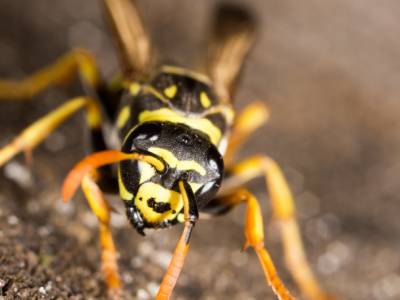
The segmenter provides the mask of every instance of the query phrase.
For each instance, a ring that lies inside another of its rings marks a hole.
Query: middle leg
[[[10,143],[2,148],[0,148],[0,166],[1,166],[17,154],[21,152],[25,152],[29,158],[31,151],[64,122],[80,109],[85,108],[88,126],[91,130],[93,137],[95,136],[103,141],[101,129],[101,114],[100,109],[97,103],[94,99],[87,97],[78,97],[68,101],[56,109],[35,122],[28,127]]]
[[[250,246],[254,248],[264,272],[267,282],[271,287],[276,295],[281,300],[290,300],[294,299],[289,292],[279,277],[270,255],[264,244],[263,218],[259,204],[255,196],[246,189],[240,188],[228,194],[213,200],[212,203],[214,206],[227,207],[232,207],[243,202],[247,204],[245,227],[245,234],[246,240],[244,245],[244,249]]]
[[[224,195],[253,179],[259,176],[264,176],[265,178],[271,200],[274,217],[279,223],[281,235],[283,240],[284,253],[286,264],[293,277],[303,294],[313,300],[323,300],[334,299],[333,297],[325,293],[319,284],[307,260],[296,217],[294,200],[291,192],[282,171],[276,162],[267,156],[261,155],[251,157],[235,165],[226,171],[230,175],[225,181],[220,191],[221,195]],[[230,208],[225,206],[225,210]]]

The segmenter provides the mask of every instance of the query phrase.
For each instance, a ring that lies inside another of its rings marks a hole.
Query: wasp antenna
[[[140,160],[145,161],[154,166],[158,171],[162,171],[164,167],[163,163],[155,157],[138,153],[125,153],[120,151],[114,150],[108,150],[91,154],[76,164],[73,168],[69,173],[64,181],[62,188],[62,197],[64,202],[68,202],[72,198],[79,186],[84,176],[93,170],[102,166],[130,159],[135,160]]]

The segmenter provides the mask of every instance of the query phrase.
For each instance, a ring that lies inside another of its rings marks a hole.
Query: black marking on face
[[[147,205],[151,208],[156,212],[159,213],[163,213],[168,211],[171,210],[171,206],[170,203],[157,202],[156,203],[155,198],[152,197],[147,200]]]

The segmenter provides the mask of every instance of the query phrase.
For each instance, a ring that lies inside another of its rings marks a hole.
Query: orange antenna
[[[63,183],[62,190],[61,194],[64,202],[68,202],[72,198],[79,186],[84,176],[93,170],[102,166],[118,162],[125,160],[141,160],[146,162],[152,165],[157,171],[162,172],[165,167],[162,161],[153,156],[149,155],[141,154],[136,152],[132,153],[125,153],[120,151],[114,150],[105,151],[97,152],[86,157],[75,165],[69,173]]]

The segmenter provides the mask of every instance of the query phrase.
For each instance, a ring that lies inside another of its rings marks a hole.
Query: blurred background
[[[284,170],[296,198],[299,219],[309,260],[318,277],[327,290],[343,299],[400,299],[399,213],[400,171],[400,25],[400,2],[393,0],[383,1],[363,0],[344,1],[237,0],[256,14],[260,22],[258,40],[248,60],[237,97],[238,109],[255,99],[264,99],[271,109],[271,122],[250,139],[240,157],[256,153],[267,153],[278,161]],[[60,184],[70,167],[86,153],[83,115],[77,115],[34,151],[34,165],[29,169],[21,154],[0,170],[0,294],[7,299],[21,298],[26,299],[104,299],[106,295],[100,273],[97,223],[80,193],[68,206],[60,202]],[[118,66],[112,42],[102,16],[100,1],[59,0],[21,1],[0,0],[0,78],[21,78],[50,63],[74,47],[83,47],[94,53],[104,76],[111,76]],[[189,254],[173,299],[274,299],[272,292],[265,284],[262,272],[253,251],[240,252],[243,241],[243,206],[225,217],[199,222],[195,229]],[[159,54],[186,67],[199,60],[205,52],[207,31],[216,1],[155,0],[138,2]],[[153,299],[181,230],[179,227],[151,232],[143,239],[129,225],[117,198],[109,197],[113,205],[122,212],[113,214],[113,229],[120,255],[119,260],[124,286],[124,299]],[[0,102],[0,145],[4,145],[29,124],[67,99],[83,92],[78,81],[68,87],[51,89],[28,102]],[[271,216],[262,179],[250,184],[261,200],[266,222],[266,243],[284,281],[295,295],[300,296],[283,264],[281,244],[276,226],[267,222]]]

